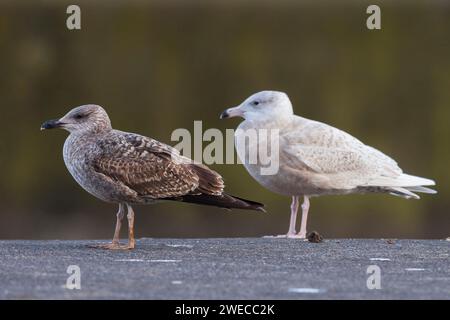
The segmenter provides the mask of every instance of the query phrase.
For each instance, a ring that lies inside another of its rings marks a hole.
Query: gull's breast
[[[65,164],[68,170],[77,183],[85,190],[94,196],[106,202],[116,202],[116,199],[112,199],[111,194],[114,187],[109,181],[107,181],[96,172],[92,166],[89,159],[97,152],[95,143],[86,138],[69,135],[64,144],[63,151],[63,156]]]
[[[290,164],[290,159],[283,150],[282,139],[278,136],[275,141],[270,135],[271,128],[263,127],[255,127],[245,121],[238,128],[235,133],[235,145],[237,154],[240,160],[251,176],[260,184],[273,192],[288,196],[295,195],[314,195],[323,192],[318,186],[318,177],[304,168],[299,167],[293,168]],[[277,132],[280,136],[283,133]],[[250,133],[253,129],[254,133]],[[253,138],[257,136],[256,140]]]

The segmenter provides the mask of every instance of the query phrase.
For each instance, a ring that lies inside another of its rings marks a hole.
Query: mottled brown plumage
[[[224,186],[223,179],[218,173],[179,154],[176,149],[150,138],[141,135],[112,129],[109,118],[104,109],[96,105],[85,105],[72,110],[60,120],[50,120],[43,124],[42,128],[47,129],[59,127],[68,130],[70,134],[65,143],[63,152],[64,160],[69,171],[77,182],[87,191],[93,195],[105,201],[120,204],[116,230],[113,242],[108,248],[121,248],[118,244],[118,230],[120,230],[120,222],[124,215],[124,207],[128,206],[129,224],[135,219],[130,205],[137,204],[148,204],[159,200],[176,201],[181,201],[215,206],[229,209],[234,208],[264,211],[262,204],[228,195],[223,192]],[[134,239],[129,238],[131,243],[128,247],[134,247]]]
[[[181,196],[194,192],[200,193],[205,192],[220,195],[223,190],[223,184],[219,175],[208,169],[212,174],[208,175],[218,181],[214,184],[204,180],[201,181],[195,170],[195,165],[187,161],[174,153],[174,151],[163,145],[144,137],[132,134],[127,134],[120,137],[124,139],[118,143],[113,150],[110,145],[111,139],[102,140],[102,145],[106,146],[102,150],[102,151],[93,161],[94,170],[114,180],[124,184],[132,190],[136,192],[136,199],[131,199],[136,202]],[[182,162],[176,163],[177,159],[182,160]]]

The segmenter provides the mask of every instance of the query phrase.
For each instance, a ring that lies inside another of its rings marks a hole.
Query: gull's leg
[[[296,235],[296,225],[297,215],[299,204],[299,198],[298,196],[294,196],[292,197],[291,210],[291,214],[289,228],[288,232],[286,235],[287,238],[295,237]]]
[[[117,217],[115,230],[112,242],[112,244],[119,245],[120,239],[120,233],[122,222],[125,212],[125,206],[122,204],[120,204],[120,208],[118,214],[117,212]]]
[[[306,237],[306,230],[308,213],[310,205],[309,197],[308,196],[304,196],[304,201],[302,205],[302,213],[301,226],[300,231],[297,236],[298,238],[305,239]]]
[[[120,237],[120,233],[122,222],[123,217],[124,219],[125,211],[125,205],[121,203],[119,205],[119,209],[116,216],[117,216],[116,225],[113,239],[111,243],[105,244],[96,245],[90,246],[95,248],[110,249],[121,249],[119,241]]]
[[[290,221],[289,228],[287,234],[279,235],[275,237],[280,238],[299,238],[299,237],[296,233],[296,226],[297,214],[299,206],[299,197],[297,196],[292,196],[291,211]],[[268,238],[272,238],[274,236],[267,236]]]
[[[127,204],[128,212],[127,216],[128,220],[128,230],[129,228],[128,236],[129,234],[128,244],[125,249],[134,249],[135,247],[134,228],[134,212],[131,206]]]

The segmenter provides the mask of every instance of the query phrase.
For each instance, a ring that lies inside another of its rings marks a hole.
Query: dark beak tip
[[[225,111],[220,114],[220,119],[225,119],[229,117],[229,113],[228,115],[227,111]]]
[[[60,123],[58,120],[50,120],[46,121],[41,125],[40,130],[43,131],[41,130],[51,129],[59,127]]]
[[[40,130],[42,131],[48,129],[52,128],[50,127],[48,122],[44,122],[40,127]]]

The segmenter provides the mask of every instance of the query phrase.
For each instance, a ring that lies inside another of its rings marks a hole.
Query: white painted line
[[[294,293],[307,293],[316,294],[324,291],[325,290],[314,288],[289,288],[289,290],[287,291]]]
[[[180,247],[193,248],[193,245],[177,244],[166,244],[166,246],[173,247]]]
[[[371,261],[391,261],[391,259],[387,258],[370,258]]]
[[[422,268],[405,268],[406,271],[423,271],[426,269]]]
[[[146,260],[140,259],[119,259],[114,261],[121,262],[143,262]]]
[[[162,259],[158,260],[153,260],[135,259],[119,259],[114,261],[121,262],[157,262],[170,263],[181,262],[181,260],[169,260],[171,259],[166,260]]]

